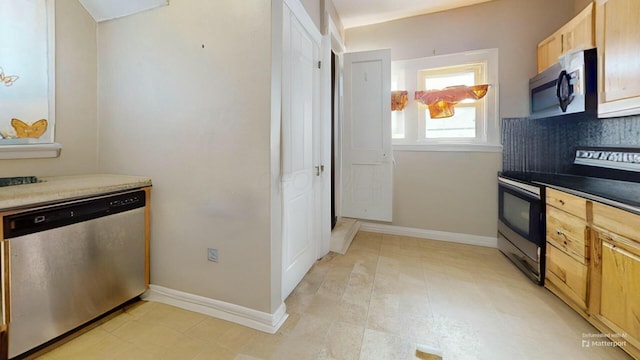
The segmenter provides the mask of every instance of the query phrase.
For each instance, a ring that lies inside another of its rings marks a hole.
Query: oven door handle
[[[499,187],[503,187],[511,190],[515,192],[519,195],[521,195],[530,199],[539,200],[541,199],[540,195],[527,190],[508,183],[503,182],[499,181]]]

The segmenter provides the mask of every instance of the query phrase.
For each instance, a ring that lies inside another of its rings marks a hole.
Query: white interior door
[[[342,216],[363,219],[383,221],[392,221],[392,188],[393,164],[391,144],[391,110],[390,77],[391,70],[390,49],[344,54],[344,116],[342,146],[342,173],[343,201]]]
[[[291,10],[290,6],[302,6],[297,2],[285,1],[283,22],[282,119],[282,184],[283,206],[283,260],[282,299],[286,298],[297,285],[313,264],[317,258],[320,226],[316,224],[318,207],[316,195],[322,173],[318,159],[318,130],[314,135],[314,129],[318,129],[319,112],[319,79],[318,58],[320,35],[316,28],[308,29],[299,19],[300,11]]]

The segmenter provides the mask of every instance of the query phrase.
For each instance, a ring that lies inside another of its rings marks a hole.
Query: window
[[[498,127],[499,122],[497,102],[498,96],[497,49],[490,49],[471,52],[400,61],[393,61],[392,66],[392,90],[408,90],[410,95],[409,105],[403,110],[392,112],[392,141],[396,150],[463,150],[500,151]],[[449,118],[435,119],[430,118],[428,107],[413,100],[414,91],[443,89],[450,86],[463,85],[471,86],[480,84],[490,84],[489,90],[486,96],[479,100],[465,100],[455,105],[455,115]]]
[[[58,155],[61,145],[54,143],[55,116],[54,85],[54,0],[2,0],[0,4],[0,158],[54,157]]]
[[[420,111],[421,139],[470,139],[483,136],[476,133],[476,123],[484,118],[484,98],[479,101],[464,100],[455,106],[455,115],[449,118],[441,119],[432,119],[426,106],[420,106]],[[451,86],[462,85],[473,86],[484,82],[484,63],[422,70],[418,72],[419,90],[438,90]]]

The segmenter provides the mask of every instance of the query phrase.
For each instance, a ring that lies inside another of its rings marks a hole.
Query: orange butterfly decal
[[[43,135],[47,128],[47,120],[43,119],[37,121],[30,125],[26,123],[19,119],[13,118],[11,121],[11,125],[15,130],[18,138],[38,138]]]
[[[10,75],[5,75],[4,71],[1,66],[0,69],[0,82],[4,83],[6,87],[13,85],[14,82],[19,79],[19,76],[14,75],[8,76]]]

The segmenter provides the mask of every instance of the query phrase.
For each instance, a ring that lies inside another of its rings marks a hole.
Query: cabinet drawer
[[[593,202],[593,224],[598,227],[623,236],[640,243],[640,216],[614,207],[596,202]]]
[[[582,219],[586,219],[586,199],[563,192],[550,188],[546,188],[546,202],[547,204],[576,216]]]
[[[583,264],[587,264],[588,255],[586,239],[586,225],[584,221],[579,218],[550,206],[546,207],[546,239],[556,247]]]
[[[582,309],[586,309],[586,300],[587,278],[588,270],[587,266],[581,263],[555,247],[551,243],[547,243],[546,252],[546,262],[545,281],[551,283],[578,306]]]

